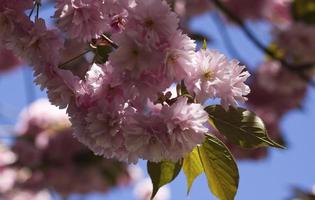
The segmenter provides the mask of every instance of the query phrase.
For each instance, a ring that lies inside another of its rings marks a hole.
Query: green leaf
[[[213,136],[208,135],[205,141],[201,147],[198,147],[200,157],[207,179],[209,187],[213,194],[221,200],[233,200],[237,192],[238,185],[239,181],[239,174],[237,166],[235,161],[232,155],[229,151],[227,147],[218,139]]]
[[[204,43],[202,42],[206,41],[208,43],[212,41],[213,40],[209,37],[204,35],[204,34],[196,32],[191,32],[187,34],[189,35],[189,37],[194,40],[198,42]]]
[[[147,167],[148,173],[149,174],[153,185],[153,189],[151,197],[152,200],[156,194],[161,187],[169,183],[175,179],[179,173],[181,169],[182,165],[181,161],[176,163],[169,161],[164,161],[157,163],[148,161],[147,163]]]
[[[206,50],[207,48],[207,42],[205,38],[203,41],[203,49]]]
[[[182,79],[180,86],[180,95],[190,95],[184,81]]]
[[[315,23],[315,1],[313,0],[294,0],[292,4],[292,14],[293,16],[296,21],[301,21],[305,23],[314,25]]]
[[[203,168],[201,161],[199,157],[198,149],[196,147],[191,153],[186,156],[185,157],[183,163],[183,170],[187,180],[187,194],[189,194],[191,187],[195,179],[204,171]]]
[[[255,148],[265,146],[269,146],[279,148],[284,148],[284,147],[270,139],[267,133],[267,131],[263,122],[256,114],[252,112],[242,108],[236,108],[230,107],[228,111],[224,110],[221,106],[217,105],[209,106],[205,108],[209,115],[209,121],[211,125],[212,125],[231,142],[239,146],[246,148]]]
[[[112,47],[108,45],[101,45],[96,47],[98,48],[95,50],[94,51],[95,55],[95,59],[94,57],[96,63],[100,64],[104,64],[108,59],[109,53],[113,52],[112,51]]]

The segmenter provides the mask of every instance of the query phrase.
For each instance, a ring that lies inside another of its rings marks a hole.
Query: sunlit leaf
[[[206,51],[207,47],[207,42],[205,38],[203,41],[203,49],[205,49]]]
[[[231,107],[228,111],[224,110],[221,106],[217,105],[212,106],[208,106],[205,110],[209,113],[209,121],[211,125],[212,125],[231,142],[239,146],[246,148],[255,148],[265,146],[269,146],[279,148],[284,148],[284,147],[270,139],[267,133],[267,131],[263,122],[256,114],[252,112],[242,108],[235,108]]]
[[[151,197],[152,200],[156,194],[161,187],[169,183],[175,179],[179,173],[181,169],[182,165],[182,162],[178,162],[176,163],[169,161],[164,161],[157,163],[148,161],[147,163],[147,167],[148,173],[149,174],[153,185],[153,189]]]
[[[233,200],[237,192],[238,185],[239,181],[239,175],[237,166],[235,161],[233,157],[225,145],[219,140],[213,136],[207,136],[206,140],[201,147],[198,147],[200,157],[207,179],[209,187],[213,194],[221,200]]]
[[[201,161],[199,157],[198,149],[196,147],[191,153],[186,156],[185,157],[183,163],[183,170],[185,174],[187,181],[187,194],[189,194],[191,187],[194,181],[203,171],[203,167]]]

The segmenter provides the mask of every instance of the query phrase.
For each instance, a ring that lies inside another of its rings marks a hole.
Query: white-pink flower
[[[168,149],[168,158],[172,160],[178,160],[186,154],[192,151],[195,146],[202,143],[205,135],[209,130],[204,126],[208,119],[208,114],[204,110],[203,105],[193,103],[189,104],[187,97],[179,97],[173,105],[169,106],[163,106],[161,113],[163,121],[166,125],[168,134],[171,142],[167,149]]]
[[[187,18],[197,15],[199,15],[205,12],[210,10],[213,6],[212,7],[212,2],[207,0],[166,0],[170,3],[168,4],[174,5],[174,10],[178,15],[184,19]]]
[[[284,28],[279,30],[275,30],[276,41],[275,42],[284,52],[285,56],[287,60],[294,64],[302,64],[311,63],[315,62],[314,54],[315,50],[315,27],[300,22],[298,23],[294,23]]]
[[[170,36],[169,41],[170,45],[169,46],[166,50],[165,67],[165,76],[169,76],[171,80],[178,81],[180,81],[184,79],[193,69],[193,65],[192,63],[194,59],[196,46],[195,42],[186,35],[181,33],[181,31],[177,31],[172,35]]]
[[[126,146],[127,150],[138,156],[143,159],[152,161],[157,162],[168,159],[167,155],[168,153],[167,149],[171,144],[170,139],[167,132],[167,128],[159,111],[158,112],[159,108],[147,108],[153,110],[146,111],[149,113],[142,112],[134,114],[127,118],[126,120],[123,133],[125,138]]]
[[[0,11],[2,11],[2,10],[7,8],[16,10],[20,12],[24,12],[24,11],[32,8],[33,2],[32,0],[22,0],[24,1],[16,0],[2,0],[1,3],[0,7]]]
[[[167,159],[170,160],[177,161],[192,150],[196,145],[201,144],[208,130],[203,124],[208,121],[208,116],[200,104],[187,104],[187,97],[180,97],[173,105],[169,106],[154,105],[149,103],[144,111],[136,113],[127,118],[124,128],[124,136],[126,139],[126,146],[127,150],[133,152],[142,158],[150,161],[157,162]]]
[[[3,194],[7,192],[13,188],[14,186],[15,181],[17,177],[17,172],[13,169],[7,168],[3,168],[5,169],[0,168],[0,194]]]
[[[34,134],[35,130],[39,131],[40,130],[49,129],[55,127],[65,127],[70,125],[70,123],[67,115],[65,111],[66,110],[61,110],[51,104],[48,100],[49,99],[38,99],[38,100],[34,102],[28,107],[24,109],[21,113],[19,117],[19,119],[16,125],[15,130],[19,135],[21,135],[29,133]]]
[[[137,32],[132,31],[128,32],[124,32],[123,34],[117,34],[113,36],[113,40],[120,46],[117,50],[110,54],[109,60],[115,69],[119,73],[127,72],[130,78],[135,79],[139,78],[142,73],[147,70],[150,70],[156,66],[160,66],[161,60],[164,54],[148,47],[148,44],[142,41],[143,40]]]
[[[75,137],[94,152],[107,158],[113,158],[121,161],[136,162],[141,158],[155,162],[167,160],[177,161],[191,151],[196,145],[201,144],[208,129],[203,125],[209,118],[202,105],[208,98],[219,98],[226,110],[230,105],[236,106],[237,102],[244,102],[249,91],[248,86],[244,83],[249,75],[235,60],[229,61],[223,54],[209,50],[201,50],[195,53],[196,43],[179,29],[179,20],[168,4],[163,0],[56,0],[57,9],[54,16],[57,20],[57,26],[67,34],[62,34],[55,30],[48,30],[43,19],[37,19],[33,22],[25,14],[24,7],[15,9],[5,0],[7,7],[0,7],[0,25],[7,30],[0,30],[0,40],[5,47],[13,50],[26,61],[34,66],[35,82],[47,90],[49,101],[61,108],[66,108],[71,120]],[[98,59],[90,59],[90,63],[85,61],[83,69],[80,64],[81,59],[71,59],[84,51],[85,45],[92,40],[93,48],[90,53],[100,53],[100,45],[108,44],[98,37],[104,33],[108,33],[113,41],[118,47],[113,48],[105,63],[100,64]],[[176,97],[171,101],[162,101],[159,97],[167,88],[183,79],[190,93],[199,103],[190,103],[186,97]],[[34,121],[23,120],[29,125],[51,127],[46,122],[46,117],[54,124],[58,123],[49,115],[42,117],[34,117]],[[42,149],[48,144],[49,130],[42,137],[35,140]],[[26,158],[33,149],[25,147]],[[63,37],[70,39],[64,48]],[[72,47],[71,40],[79,42]],[[70,59],[71,64],[61,65]],[[30,128],[23,124],[24,131]],[[35,110],[34,114],[42,113]],[[45,108],[42,112],[48,112]]]
[[[27,199],[38,200],[53,200],[53,198],[49,192],[48,190],[43,190],[35,192],[36,191],[22,190],[18,190],[13,192],[6,196],[7,200],[23,200]]]
[[[58,27],[64,31],[67,32],[69,37],[72,38],[87,42],[93,38],[97,38],[101,34],[107,30],[108,30],[108,21],[105,17],[102,12],[103,1],[99,0],[57,0],[56,5],[57,9],[54,16],[57,20]]]
[[[11,150],[10,151],[8,147],[0,143],[0,168],[5,167],[3,166],[9,165],[15,162],[16,160],[16,156]]]
[[[154,46],[162,43],[171,35],[178,29],[178,23],[179,21],[175,13],[171,11],[169,5],[165,1],[147,0],[136,0],[136,4],[135,8],[130,11],[129,23],[127,24],[128,28],[133,29],[142,34],[143,39],[148,41]]]
[[[226,109],[230,106],[237,106],[237,101],[242,103],[246,100],[246,96],[250,91],[248,86],[244,83],[249,76],[249,73],[246,71],[244,66],[240,66],[236,60],[228,61],[226,57],[222,54],[214,50],[208,50],[200,49],[196,54],[194,66],[195,66],[195,70],[192,75],[187,77],[186,82],[189,90],[196,95],[198,101],[204,103],[207,99],[212,98],[220,98],[222,106]]]
[[[226,69],[227,73],[222,80],[216,86],[217,93],[216,96],[221,99],[220,100],[222,105],[225,109],[228,109],[230,105],[231,106],[236,107],[238,103],[244,103],[247,99],[246,95],[248,95],[250,91],[250,90],[249,86],[245,84],[245,82],[250,75],[246,70],[245,72],[245,66],[240,66],[238,61],[236,60],[231,60],[228,65],[229,69]]]
[[[115,154],[123,148],[124,148],[124,139],[121,132],[123,108],[119,108],[114,106],[112,107],[104,105],[105,106],[92,107],[86,117],[87,129],[89,132],[91,140],[94,144],[91,145],[93,150],[98,154],[106,157],[107,158],[114,158],[114,157],[118,159]]]
[[[202,102],[209,98],[215,98],[217,93],[215,86],[223,77],[226,69],[227,61],[224,55],[216,51],[212,50],[208,50],[200,49],[196,54],[194,62],[194,70],[191,75],[186,78],[186,81],[188,89],[197,96],[198,100]]]
[[[16,47],[13,46],[12,48],[18,51],[20,56],[26,60],[31,64],[36,66],[38,68],[43,68],[46,65],[57,66],[59,61],[60,57],[60,51],[63,46],[63,40],[59,34],[59,32],[55,30],[47,30],[44,19],[37,19],[27,34],[22,37],[17,39]],[[45,69],[41,69],[42,72]]]
[[[5,48],[2,48],[0,43],[0,74],[3,73],[10,71],[18,67],[21,63],[21,61],[15,56],[14,52]]]

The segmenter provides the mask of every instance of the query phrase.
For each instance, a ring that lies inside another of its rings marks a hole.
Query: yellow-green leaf
[[[237,166],[235,161],[232,155],[225,145],[219,140],[213,136],[209,135],[201,147],[198,147],[199,153],[200,158],[207,178],[209,188],[216,197],[221,200],[233,200],[236,194],[238,186],[239,180],[239,175]]]
[[[228,111],[224,110],[221,106],[217,105],[209,106],[205,108],[209,115],[210,124],[215,126],[216,129],[222,134],[231,142],[239,146],[246,148],[255,148],[265,146],[269,146],[279,148],[284,148],[284,147],[270,139],[267,133],[267,131],[263,122],[256,114],[252,112],[242,108],[236,108],[230,107]]]
[[[182,165],[181,161],[176,163],[169,161],[164,161],[157,163],[148,161],[147,164],[147,169],[153,185],[153,189],[151,197],[152,200],[156,194],[161,187],[169,183],[175,179],[179,173],[181,169]]]
[[[207,48],[207,42],[205,38],[203,41],[203,49],[206,50]]]
[[[195,179],[203,172],[203,168],[199,155],[197,147],[191,152],[191,153],[186,156],[185,157],[183,163],[183,170],[187,180],[187,194],[189,194],[191,187]]]

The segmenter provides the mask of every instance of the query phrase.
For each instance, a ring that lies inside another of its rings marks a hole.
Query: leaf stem
[[[102,34],[101,37],[107,42],[109,42],[107,43],[113,47],[113,48],[117,49],[119,46],[104,34]]]

